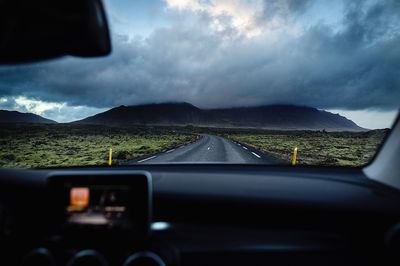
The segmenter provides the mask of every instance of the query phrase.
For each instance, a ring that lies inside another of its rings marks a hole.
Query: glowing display
[[[69,205],[66,209],[69,223],[76,224],[104,225],[111,226],[121,226],[128,225],[129,218],[127,212],[127,203],[129,200],[129,187],[125,186],[100,186],[83,187],[73,187],[69,189]]]

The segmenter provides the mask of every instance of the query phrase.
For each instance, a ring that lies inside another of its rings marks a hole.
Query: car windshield
[[[360,167],[370,161],[389,132],[398,112],[400,95],[400,5],[398,0],[377,1],[373,0],[350,1],[262,0],[140,0],[108,0],[104,2],[111,34],[113,50],[109,56],[94,59],[70,57],[29,64],[0,66],[0,168],[35,168],[106,165],[116,166],[139,164],[207,163],[334,166],[341,167]]]

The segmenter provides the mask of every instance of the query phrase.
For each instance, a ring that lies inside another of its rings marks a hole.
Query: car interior
[[[89,166],[19,169],[0,168],[0,265],[70,266],[88,265],[144,265],[173,266],[186,265],[400,265],[400,122],[398,118],[370,164],[360,167],[343,167],[208,163],[200,164],[136,164],[120,166]],[[46,1],[6,1],[0,1],[0,63],[4,65],[17,65],[69,55],[83,57],[102,57],[112,52],[105,8],[100,0]],[[26,50],[26,42],[31,43]]]

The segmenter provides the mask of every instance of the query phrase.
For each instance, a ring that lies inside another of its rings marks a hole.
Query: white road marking
[[[210,150],[210,147],[208,147],[207,150]]]
[[[261,156],[253,152],[252,153],[252,154],[259,158],[261,158]]]
[[[243,146],[244,149],[248,150],[248,148]]]
[[[176,149],[172,149],[168,151],[165,153],[169,153],[175,150]]]
[[[153,156],[145,159],[143,159],[137,162],[139,163],[152,159],[156,157],[157,156]]]

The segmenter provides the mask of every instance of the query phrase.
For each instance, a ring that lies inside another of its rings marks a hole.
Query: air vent
[[[138,252],[128,257],[123,266],[166,266],[165,262],[156,254],[152,252],[146,251],[142,251],[144,252]]]
[[[94,250],[84,250],[75,254],[75,256],[70,259],[70,260],[67,264],[67,266],[108,266],[108,264],[106,260],[103,255],[98,252]]]
[[[34,250],[33,250],[28,254],[25,256],[23,260],[21,265],[24,266],[39,266],[37,265],[44,266],[56,266],[55,261],[51,253],[48,249],[44,248],[39,248]]]

